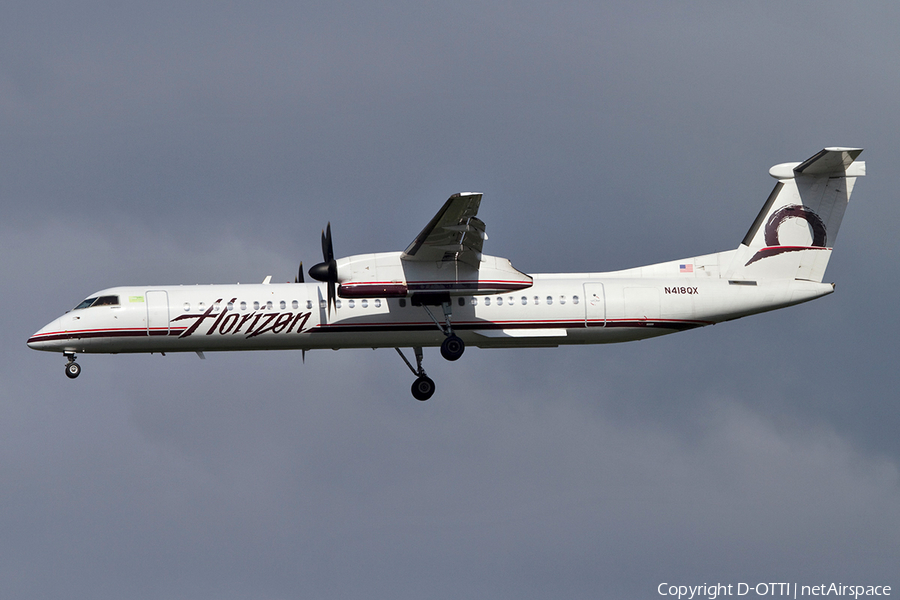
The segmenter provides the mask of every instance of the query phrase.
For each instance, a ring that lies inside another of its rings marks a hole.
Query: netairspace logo
[[[745,583],[727,584],[675,585],[665,582],[660,584],[657,589],[660,596],[671,596],[679,600],[686,599],[704,598],[714,600],[719,597],[728,596],[785,596],[794,598],[820,596],[834,596],[851,597],[855,599],[868,596],[891,596],[891,587],[882,585],[846,585],[839,583],[812,585],[800,585],[796,583],[778,582],[758,583],[754,585]]]

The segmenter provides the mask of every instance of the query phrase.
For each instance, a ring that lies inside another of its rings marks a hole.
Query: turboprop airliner
[[[632,341],[692,329],[805,302],[832,293],[835,285],[822,282],[836,236],[857,177],[865,175],[865,162],[857,161],[861,148],[826,148],[803,162],[776,164],[768,173],[778,181],[744,238],[735,249],[611,272],[527,274],[515,269],[508,259],[482,254],[486,226],[477,216],[482,193],[454,193],[405,251],[334,258],[330,222],[322,235],[323,261],[307,271],[316,282],[305,283],[302,265],[294,283],[270,283],[271,277],[255,285],[128,286],[99,290],[28,338],[30,348],[64,354],[66,375],[74,380],[82,372],[76,354],[196,352],[201,358],[211,351],[367,348],[395,348],[415,377],[411,392],[418,401],[430,399],[436,387],[423,368],[423,347],[439,347],[445,360],[459,360],[466,347],[555,347],[565,344],[594,344]],[[412,347],[416,366],[400,350]]]

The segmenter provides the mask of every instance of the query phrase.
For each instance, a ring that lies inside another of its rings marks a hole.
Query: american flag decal
[[[679,264],[679,272],[684,273],[692,273],[693,271],[693,264]]]

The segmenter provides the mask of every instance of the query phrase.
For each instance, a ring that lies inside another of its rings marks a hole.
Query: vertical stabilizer
[[[822,281],[838,230],[857,177],[865,175],[865,162],[855,160],[863,149],[847,148],[827,148],[802,163],[784,163],[772,167],[769,172],[778,182],[735,254],[734,259],[726,274],[728,279],[766,279],[777,278]]]

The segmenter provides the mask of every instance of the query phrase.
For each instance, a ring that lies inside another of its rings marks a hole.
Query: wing
[[[481,261],[483,241],[487,239],[484,223],[476,217],[482,196],[482,193],[464,192],[452,195],[429,223],[401,255],[402,260],[424,262],[456,261],[465,263],[477,269]]]

